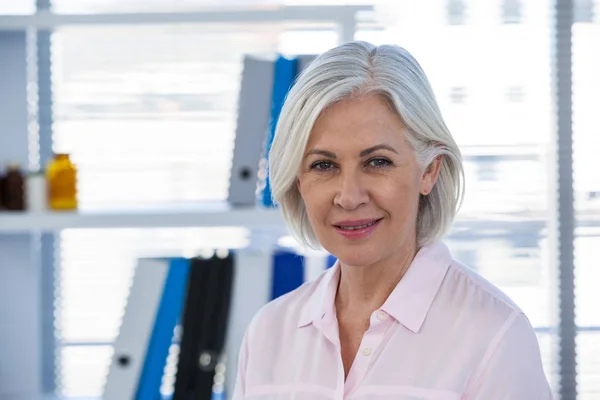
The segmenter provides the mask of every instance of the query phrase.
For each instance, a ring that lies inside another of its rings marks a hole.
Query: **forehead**
[[[405,127],[399,115],[392,109],[387,100],[378,95],[371,94],[365,96],[341,101],[324,110],[316,121],[310,133],[307,149],[319,146],[337,147],[354,146],[362,146],[367,147],[381,142],[398,146],[405,142]]]

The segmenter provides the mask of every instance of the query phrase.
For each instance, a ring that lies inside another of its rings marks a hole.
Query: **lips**
[[[359,239],[368,237],[376,230],[380,223],[383,218],[376,219],[349,220],[336,222],[333,226],[335,227],[335,230],[338,234],[347,239]]]
[[[333,225],[339,229],[348,230],[358,230],[367,228],[377,223],[381,218],[377,219],[360,220],[354,221],[343,221]]]

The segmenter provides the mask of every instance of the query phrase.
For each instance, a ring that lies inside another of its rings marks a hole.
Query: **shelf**
[[[241,227],[256,231],[286,231],[279,209],[247,208],[234,208],[225,204],[205,204],[193,207],[185,206],[128,210],[65,212],[0,212],[0,232],[7,233],[12,233],[38,231],[55,231],[72,228],[152,228],[175,227]]]
[[[205,202],[203,203],[167,203],[151,207],[107,210],[88,210],[76,212],[14,212],[0,211],[0,233],[22,233],[40,231],[50,232],[73,228],[177,228],[200,227],[237,227],[246,228],[256,233],[265,233],[269,235],[288,234],[279,209],[255,207],[233,207],[224,202]],[[453,234],[472,231],[499,230],[517,232],[523,230],[546,228],[548,221],[547,212],[535,213],[462,215],[453,225]],[[577,228],[600,228],[600,211],[577,213]]]
[[[237,10],[224,8],[219,10],[185,11],[173,12],[109,13],[68,14],[60,14],[44,11],[29,15],[16,15],[0,16],[0,31],[6,31],[21,30],[30,28],[43,29],[53,29],[67,25],[158,24],[207,23],[278,23],[282,21],[315,21],[340,23],[349,20],[353,20],[358,12],[373,11],[373,5],[346,5],[340,6],[332,5],[330,6],[277,6],[266,8]]]

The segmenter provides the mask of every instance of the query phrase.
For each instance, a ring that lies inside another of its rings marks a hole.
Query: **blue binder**
[[[293,252],[281,250],[275,253],[273,257],[273,269],[272,292],[271,298],[275,299],[297,288],[303,284],[304,280],[304,262],[303,257]]]
[[[333,267],[333,266],[337,260],[335,256],[331,255],[330,254],[327,258],[327,268],[329,268]]]
[[[170,263],[170,268],[166,279],[163,294],[156,315],[155,324],[148,344],[147,353],[140,377],[135,400],[151,400],[160,398],[160,388],[163,376],[165,364],[172,341],[174,330],[180,318],[184,302],[190,262],[186,259],[173,259]]]
[[[275,299],[301,286],[305,280],[305,258],[297,253],[285,250],[280,250],[274,253],[273,262],[272,294],[271,298]],[[336,263],[336,258],[331,255],[327,255],[324,265],[325,270],[330,268]]]
[[[271,122],[267,139],[266,148],[267,159],[273,141],[278,120],[286,97],[297,75],[298,63],[298,58],[289,59],[281,56],[275,61],[274,81],[272,95],[272,99]],[[269,180],[267,176],[266,185],[263,191],[262,202],[265,207],[274,207]]]

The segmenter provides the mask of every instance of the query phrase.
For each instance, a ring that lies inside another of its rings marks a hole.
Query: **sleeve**
[[[238,357],[237,368],[237,373],[233,396],[231,400],[245,400],[246,371],[248,358],[248,329],[244,336]]]
[[[527,317],[520,312],[516,312],[509,318],[513,320],[508,322],[508,328],[498,334],[499,338],[491,343],[489,351],[484,358],[480,367],[474,376],[464,395],[463,400],[552,400],[553,396],[543,369],[538,341],[534,331]]]

